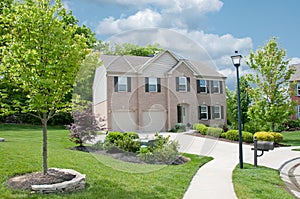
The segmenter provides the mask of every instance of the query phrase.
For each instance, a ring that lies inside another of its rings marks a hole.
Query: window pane
[[[186,77],[179,77],[179,84],[182,85],[186,85]]]
[[[126,87],[128,86],[124,85],[118,85],[118,91],[127,91]]]
[[[186,85],[179,85],[179,91],[186,91]]]
[[[156,85],[157,83],[157,78],[149,78],[149,84]]]
[[[200,80],[200,87],[206,87],[206,80]]]
[[[149,92],[156,92],[157,90],[157,78],[152,78],[154,77],[150,78],[149,79]]]
[[[156,85],[150,85],[149,83],[149,91],[152,92],[156,92]]]
[[[121,84],[127,84],[127,77],[119,77],[118,79],[118,83]]]
[[[220,119],[220,107],[218,106],[214,106],[214,118],[216,119]]]
[[[213,93],[219,93],[219,81],[213,81]]]

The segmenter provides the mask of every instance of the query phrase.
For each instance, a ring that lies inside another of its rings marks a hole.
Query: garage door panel
[[[134,112],[118,111],[114,111],[116,112],[112,112],[112,130],[115,131],[125,132],[126,131],[136,131],[136,113]]]
[[[142,115],[142,131],[147,132],[159,132],[165,130],[166,117],[166,113],[163,111],[144,111]]]

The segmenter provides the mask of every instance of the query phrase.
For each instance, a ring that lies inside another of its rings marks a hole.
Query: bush
[[[193,125],[193,129],[199,132],[200,134],[205,135],[207,134],[208,128],[206,125],[198,123],[197,123]]]
[[[271,132],[270,132],[260,131],[262,132],[257,132],[254,134],[254,138],[255,136],[257,140],[262,141],[267,141],[274,142],[274,137]]]
[[[283,135],[280,133],[275,132],[271,132],[271,133],[274,138],[274,142],[277,143],[281,142],[283,139]]]
[[[186,125],[182,123],[179,123],[175,124],[175,125],[174,129],[175,127],[175,132],[182,132],[186,131]]]
[[[207,131],[207,135],[208,135],[218,138],[220,137],[221,133],[223,133],[223,129],[221,128],[208,127]]]
[[[253,134],[249,132],[243,131],[242,132],[242,138],[244,142],[248,143],[252,143],[253,141]]]
[[[138,134],[135,132],[127,132],[123,133],[119,132],[111,132],[106,136],[105,145],[105,149],[109,152],[118,152],[121,150],[128,152],[134,152],[134,153],[138,151],[140,147],[140,143],[137,139],[139,138]]]
[[[230,140],[237,141],[239,140],[239,137],[238,130],[230,130],[225,133],[225,138]],[[249,132],[245,131],[242,131],[242,138],[244,142],[251,143],[253,142],[253,134]]]
[[[72,114],[74,121],[75,122],[70,125],[66,125],[66,127],[70,132],[69,136],[69,140],[75,143],[75,144],[79,144],[79,146],[83,146],[83,144],[87,141],[91,141],[96,137],[97,133],[100,129],[98,125],[98,123],[93,113],[87,110],[83,110],[81,111],[74,111]]]

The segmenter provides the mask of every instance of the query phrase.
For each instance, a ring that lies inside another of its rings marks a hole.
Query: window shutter
[[[203,119],[201,117],[201,106],[198,106],[198,116],[199,120]]]
[[[211,89],[210,87],[211,90],[211,93],[214,93],[213,86],[213,80],[211,80],[210,85]]]
[[[159,78],[157,78],[157,92],[161,92],[161,79]]]
[[[187,79],[187,92],[190,92],[190,77],[185,78]]]
[[[145,79],[145,92],[149,92],[149,79],[147,76]]]
[[[118,78],[116,75],[114,78],[114,91],[117,92],[118,92]]]
[[[221,119],[224,119],[224,106],[221,106]]]
[[[207,106],[208,112],[208,120],[212,119],[211,118],[211,106]]]
[[[210,81],[208,79],[206,83],[207,85],[206,84],[207,87],[207,93],[210,93]]]
[[[211,106],[211,118],[214,119],[215,119],[215,106]]]
[[[176,77],[176,91],[179,91],[179,77]]]
[[[197,88],[197,93],[200,93],[200,80],[196,80]]]
[[[131,77],[127,77],[127,92],[131,92]]]
[[[223,94],[223,82],[221,81],[219,81],[219,84],[220,94]]]

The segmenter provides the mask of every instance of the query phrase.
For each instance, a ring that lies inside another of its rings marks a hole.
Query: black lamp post
[[[243,169],[243,153],[242,142],[243,144],[242,138],[241,121],[241,111],[240,96],[240,92],[239,75],[239,69],[240,63],[242,56],[238,54],[237,55],[238,51],[235,51],[236,55],[231,56],[232,61],[234,66],[236,67],[237,83],[237,91],[238,109],[238,125],[239,143],[239,161],[240,169]]]

